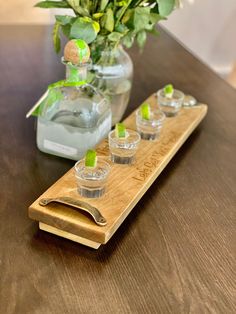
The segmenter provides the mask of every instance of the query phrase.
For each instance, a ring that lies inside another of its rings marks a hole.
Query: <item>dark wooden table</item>
[[[180,89],[195,96],[198,100],[209,105],[209,114],[135,208],[108,244],[96,251],[38,230],[38,224],[27,217],[27,207],[44,191],[72,166],[73,162],[44,154],[38,151],[35,144],[34,119],[25,120],[25,114],[43,92],[49,83],[64,77],[64,69],[52,49],[50,29],[42,26],[26,27],[0,27],[0,150],[0,313],[44,313],[193,313],[236,313],[236,271],[235,267],[236,239],[236,198],[235,194],[236,160],[236,91],[190,54],[172,38],[163,32],[160,39],[150,38],[142,55],[134,48],[130,53],[134,61],[135,73],[134,85],[128,113],[141,103],[147,96],[165,84],[171,82]]]

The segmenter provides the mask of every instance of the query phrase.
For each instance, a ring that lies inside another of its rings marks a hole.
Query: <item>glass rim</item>
[[[100,164],[104,166],[104,168],[107,168],[107,172],[108,174],[111,168],[111,165],[106,161],[102,159],[100,158],[102,157],[97,157],[97,167]],[[77,174],[79,170],[79,166],[80,167],[84,165],[85,168],[85,158],[84,158],[80,160],[75,163],[74,168],[74,169],[76,173]],[[91,169],[91,170],[94,169],[98,168],[96,167],[92,168]]]
[[[155,118],[148,120],[142,118],[140,114],[140,109],[139,107],[136,111],[136,117],[140,118],[141,120],[142,121],[147,123],[151,123],[155,122],[159,124],[163,122],[166,118],[165,113],[160,109],[155,109],[151,111],[154,115],[156,113],[160,114],[160,119],[155,119]]]
[[[141,139],[140,135],[137,131],[130,129],[126,129],[127,132],[130,132],[137,136],[137,139],[130,142],[125,140],[128,138],[124,138],[122,141],[122,143],[126,144],[129,143],[137,144],[139,143]],[[113,130],[111,130],[108,135],[108,139],[115,143],[117,143],[120,139],[116,137],[112,138],[111,136],[114,132],[115,134],[115,129]]]
[[[174,89],[173,95],[174,97],[174,94],[177,94],[175,93],[179,94],[179,97],[175,97],[169,98],[165,96],[164,92],[164,88],[161,89],[156,92],[158,98],[160,96],[169,100],[175,99],[177,100],[184,99],[185,94],[183,94],[185,93],[177,89]]]

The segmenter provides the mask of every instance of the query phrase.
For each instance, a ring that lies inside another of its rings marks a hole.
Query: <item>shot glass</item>
[[[126,130],[127,134],[128,135],[124,138],[120,138],[116,137],[116,134],[115,130],[114,130],[110,132],[108,137],[109,141],[109,146],[111,157],[112,162],[120,164],[129,164],[133,163],[135,154],[137,150],[138,146],[140,142],[140,136],[138,132],[128,129]]]
[[[97,198],[102,196],[105,192],[105,187],[108,175],[109,175],[110,169],[110,165],[106,162],[98,158],[97,162],[97,166],[93,168],[87,167],[85,165],[85,160],[83,159],[77,162],[74,167],[75,171],[75,175],[77,180],[78,189],[78,193],[82,196],[88,198]]]
[[[165,114],[168,117],[173,117],[177,115],[182,105],[184,98],[184,93],[180,91],[175,89],[171,98],[165,96],[164,89],[162,89],[157,92],[157,99],[159,107]]]
[[[165,120],[165,115],[162,111],[157,109],[152,111],[151,115],[149,120],[143,119],[141,113],[140,109],[139,108],[136,112],[136,126],[139,133],[142,139],[147,140],[153,141],[157,140],[160,134],[161,129],[163,125],[163,121]]]

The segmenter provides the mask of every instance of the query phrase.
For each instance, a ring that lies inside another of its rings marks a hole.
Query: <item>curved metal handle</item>
[[[44,206],[45,206],[52,202],[55,202],[70,206],[81,210],[86,212],[89,213],[97,225],[101,226],[105,226],[107,223],[106,219],[105,219],[97,208],[92,206],[87,203],[82,201],[76,200],[70,197],[59,197],[57,198],[46,198],[40,199],[39,204],[39,205]]]

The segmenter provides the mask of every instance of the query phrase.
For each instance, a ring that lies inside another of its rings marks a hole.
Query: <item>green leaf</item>
[[[99,34],[96,39],[96,45],[104,45],[105,37]]]
[[[65,25],[61,25],[61,29],[64,35],[69,39],[70,39],[71,25],[69,24]]]
[[[75,21],[75,17],[70,16],[66,15],[55,15],[55,17],[56,21],[62,25],[64,25],[71,24],[74,19]]]
[[[132,48],[131,47],[133,44],[134,40],[134,36],[133,32],[130,31],[129,33],[122,38],[122,42],[124,45],[125,46],[128,48]]]
[[[112,32],[114,28],[114,19],[113,10],[110,8],[108,8],[106,12],[105,18],[106,16],[104,28],[110,32]]]
[[[109,1],[110,0],[101,0],[100,5],[100,11],[102,11],[102,13],[105,9]]]
[[[129,1],[126,0],[122,1],[116,2],[116,5],[122,7],[122,6],[126,6],[128,2]]]
[[[93,24],[95,22],[90,19],[88,20],[85,18],[78,17],[72,25],[70,33],[70,38],[77,39],[82,39],[89,44],[90,43],[94,41],[97,36],[97,31]]]
[[[96,33],[98,33],[100,30],[100,26],[98,22],[91,19],[92,18],[87,17],[83,17],[82,16],[81,21],[91,23],[93,26]]]
[[[96,33],[98,33],[100,30],[100,24],[98,22],[94,21],[92,21],[92,24]]]
[[[42,2],[38,2],[35,6],[35,7],[44,8],[71,8],[67,2],[65,1],[40,1]]]
[[[127,11],[130,4],[131,4],[132,0],[126,0],[125,3],[126,4],[122,6],[121,9],[118,10],[116,14],[116,24],[118,24],[123,17]]]
[[[146,32],[147,31],[143,30],[138,33],[136,38],[138,46],[141,48],[143,48],[145,44],[146,40],[147,37]]]
[[[149,25],[150,17],[150,8],[146,7],[138,7],[136,8],[135,8],[133,20],[133,25],[136,32],[137,32],[144,29]]]
[[[122,19],[122,23],[126,23],[125,24],[130,30],[134,30],[136,33],[140,31],[145,29],[149,29],[153,27],[151,19],[150,11],[150,7],[136,7],[135,9],[131,9],[127,11]]]
[[[174,9],[175,5],[175,0],[156,0],[157,4],[158,2],[158,7],[159,13],[160,15],[166,17],[164,16],[168,16]]]
[[[54,24],[53,33],[53,38],[54,48],[56,53],[60,53],[59,52],[61,48],[61,43],[59,35],[60,28],[60,24],[61,23],[57,22]]]
[[[129,28],[124,25],[125,24],[120,23],[115,27],[115,31],[120,33],[125,34],[129,31]]]
[[[165,20],[166,18],[156,13],[150,13],[150,19],[151,23],[155,24],[159,22],[161,20]]]
[[[128,9],[130,10],[127,10],[122,19],[122,23],[126,24],[129,20],[133,17],[134,11],[133,9]],[[117,13],[117,17],[119,14],[119,10]]]
[[[105,14],[103,13],[98,13],[100,12],[93,14],[93,18],[95,19],[99,19]]]
[[[76,19],[76,17],[65,15],[56,15],[55,17],[56,21],[60,24],[61,28],[62,31],[64,35],[68,38],[70,38],[70,34],[71,26]]]
[[[108,39],[111,41],[117,42],[121,39],[123,35],[121,33],[117,32],[113,32],[108,35]]]
[[[80,3],[80,1],[76,0],[67,0],[67,1],[76,13],[77,13],[82,16],[86,16],[88,17],[90,16],[89,11],[86,7],[83,7]]]

